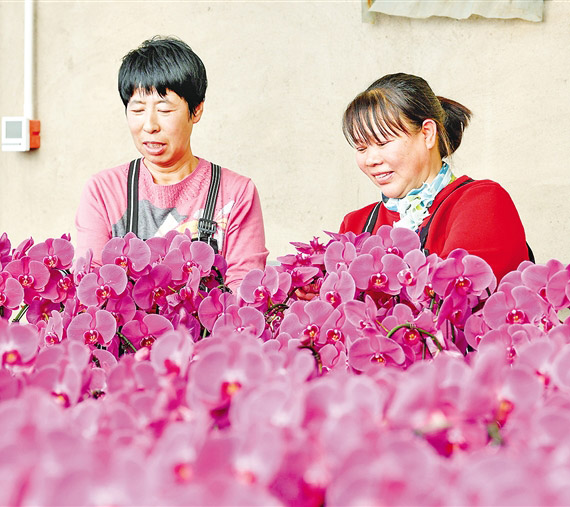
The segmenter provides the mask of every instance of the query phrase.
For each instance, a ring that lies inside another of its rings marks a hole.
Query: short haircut
[[[143,42],[138,48],[131,51],[123,58],[118,77],[118,87],[121,98],[126,108],[133,94],[139,89],[147,93],[157,92],[162,97],[170,90],[178,95],[187,102],[190,114],[194,115],[198,106],[204,101],[207,84],[206,70],[202,61],[185,42],[173,37],[166,37],[156,36]]]

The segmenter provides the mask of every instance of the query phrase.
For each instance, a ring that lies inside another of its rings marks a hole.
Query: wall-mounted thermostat
[[[24,117],[2,117],[2,151],[27,151],[38,148],[40,144],[40,122],[37,120],[30,120]]]

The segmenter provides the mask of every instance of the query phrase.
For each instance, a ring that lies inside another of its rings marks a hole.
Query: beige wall
[[[0,232],[7,231],[14,244],[32,235],[37,241],[74,230],[73,220],[82,186],[90,174],[137,156],[124,121],[123,107],[116,90],[116,76],[122,55],[153,34],[176,35],[188,42],[205,62],[210,82],[204,114],[193,135],[193,152],[252,177],[261,195],[271,259],[291,251],[288,241],[306,241],[325,230],[336,231],[344,213],[378,199],[374,188],[356,167],[352,151],[341,134],[340,121],[345,105],[368,84],[385,73],[401,71],[425,76],[436,93],[462,102],[476,113],[454,160],[456,173],[497,180],[509,191],[518,207],[539,262],[554,257],[570,263],[569,207],[570,113],[570,1],[546,1],[543,23],[478,19],[459,21],[442,18],[415,20],[377,15],[375,24],[362,23],[360,2],[240,2],[38,2],[37,7],[36,115],[42,122],[42,147],[34,153],[0,153]],[[0,116],[23,114],[23,3],[0,2]]]

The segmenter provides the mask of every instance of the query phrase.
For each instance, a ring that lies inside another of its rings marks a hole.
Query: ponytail
[[[453,100],[438,96],[437,98],[441,105],[445,114],[443,125],[443,131],[440,135],[440,143],[439,147],[442,158],[449,156],[455,152],[459,146],[461,142],[464,129],[468,126],[472,113],[468,108]]]

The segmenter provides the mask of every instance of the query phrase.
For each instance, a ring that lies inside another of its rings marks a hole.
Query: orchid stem
[[[121,340],[125,343],[135,352],[137,352],[137,350],[135,346],[124,336],[121,332],[117,331],[117,334]]]
[[[28,303],[22,306],[22,307],[12,322],[19,322],[24,315],[27,311],[29,307]]]
[[[405,323],[406,324],[401,324],[395,327],[389,331],[386,337],[389,338],[396,332],[402,328],[413,329],[417,330],[421,334],[423,334],[431,338],[434,343],[437,347],[439,351],[443,351],[443,347],[439,341],[436,336],[423,329],[419,328],[413,324]]]

